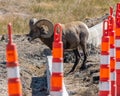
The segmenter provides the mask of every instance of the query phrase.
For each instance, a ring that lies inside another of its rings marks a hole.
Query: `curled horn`
[[[40,19],[42,20],[37,21],[35,25],[35,26],[39,27],[43,26],[43,25],[48,27],[48,29],[47,34],[43,35],[41,35],[45,38],[48,38],[52,36],[53,34],[53,26],[52,22],[48,21],[50,20],[44,19]]]

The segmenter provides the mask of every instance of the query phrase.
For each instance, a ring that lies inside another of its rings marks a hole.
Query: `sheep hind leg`
[[[82,44],[81,47],[83,51],[84,58],[83,59],[82,66],[81,64],[80,70],[82,70],[86,69],[86,65],[85,65],[87,58],[86,45],[84,44]]]
[[[73,72],[78,64],[80,59],[80,55],[78,49],[77,49],[73,50],[73,51],[75,55],[75,59],[76,58],[75,62],[72,68],[69,72],[69,73]]]

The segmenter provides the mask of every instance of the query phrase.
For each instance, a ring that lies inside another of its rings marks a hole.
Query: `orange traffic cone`
[[[53,50],[52,56],[53,54],[53,58],[52,62],[53,64],[52,63],[52,68],[51,83],[51,90],[50,88],[51,92],[51,96],[63,96],[63,49],[62,34],[62,28],[60,24],[56,24],[54,27],[54,37],[53,48],[52,52]]]
[[[111,94],[112,96],[116,96],[116,66],[115,53],[115,19],[113,15],[113,9],[114,8],[110,7],[110,15],[108,17],[108,23],[109,21],[108,29],[108,33],[110,37],[110,71],[111,73],[110,72],[111,84]]]
[[[18,58],[17,49],[15,45],[12,41],[12,37],[11,32],[12,32],[11,23],[9,23],[8,26],[8,31],[9,41],[6,47],[6,57],[7,61],[6,59],[7,63],[7,69],[8,83],[8,95],[11,96],[22,96],[22,88],[20,78],[19,69]]]
[[[117,92],[117,96],[120,96],[120,3],[117,3],[116,14],[116,41],[115,39],[116,46],[115,44],[116,48],[116,82]]]
[[[108,20],[105,20],[103,23],[103,34],[102,39],[101,54],[101,58],[100,63],[101,61],[100,66],[100,75],[99,90],[99,96],[109,96],[110,95],[111,96],[110,89],[111,84],[109,83],[111,83],[110,80],[110,39],[108,35]]]

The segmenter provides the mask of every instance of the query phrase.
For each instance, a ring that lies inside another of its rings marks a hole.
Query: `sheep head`
[[[30,19],[29,23],[30,31],[28,35],[29,39],[28,37],[28,40],[31,41],[37,38],[50,38],[53,34],[53,26],[52,22],[48,21],[50,20],[44,19],[38,20],[34,18],[33,18],[31,19]]]

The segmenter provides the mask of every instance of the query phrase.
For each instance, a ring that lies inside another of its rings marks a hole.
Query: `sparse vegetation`
[[[112,6],[115,8],[117,2],[119,2],[119,0],[82,0],[17,0],[19,1],[13,0],[4,0],[6,1],[1,0],[0,3],[0,31],[1,29],[0,34],[6,34],[7,30],[6,27],[9,22],[11,22],[13,25],[13,30],[15,34],[23,34],[27,33],[29,29],[28,28],[28,22],[31,17],[35,17],[40,19],[41,18],[45,18],[49,19],[55,23],[57,22],[64,23],[71,21],[78,20],[84,21],[87,18],[93,18],[103,16],[104,14],[109,12],[109,7]]]

